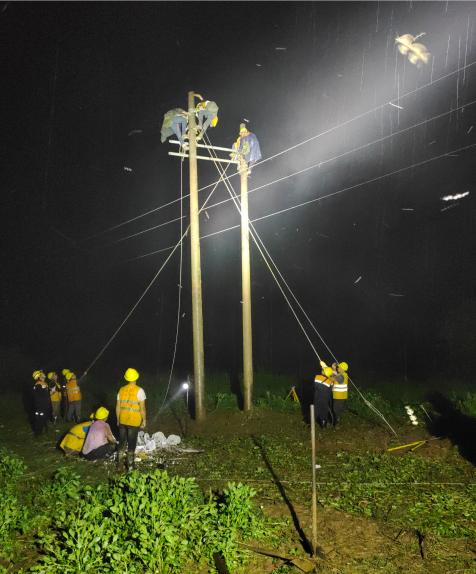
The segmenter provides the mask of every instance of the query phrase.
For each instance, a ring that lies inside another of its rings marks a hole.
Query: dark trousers
[[[128,452],[134,453],[136,448],[138,433],[140,429],[139,427],[135,427],[123,425],[119,425],[119,446],[121,447],[127,441],[127,448]]]
[[[346,399],[334,399],[333,402],[334,424],[337,424],[340,420],[343,411],[344,411],[346,403]]]
[[[83,455],[85,459],[90,460],[97,460],[109,457],[114,453],[116,449],[116,445],[111,443],[107,443],[91,451],[87,454]]]
[[[33,428],[35,436],[39,436],[42,432],[47,430],[48,420],[48,413],[41,411],[35,411],[34,415],[33,424]]]
[[[317,382],[314,389],[314,397],[315,413],[316,419],[318,423],[321,427],[325,427],[327,424],[330,415],[332,417],[331,407],[332,395],[331,388]]]

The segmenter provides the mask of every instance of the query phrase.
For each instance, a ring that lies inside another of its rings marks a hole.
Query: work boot
[[[135,467],[135,459],[134,461],[135,456],[134,453],[128,452],[127,455],[127,464],[126,462],[127,470],[129,471],[133,470]]]
[[[117,451],[116,466],[118,471],[123,471],[124,469],[124,452],[122,452],[119,450]]]

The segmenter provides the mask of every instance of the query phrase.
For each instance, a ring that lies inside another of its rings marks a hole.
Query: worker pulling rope
[[[286,281],[255,228],[253,224],[249,221],[251,235],[257,248],[280,290],[317,358],[321,361],[321,357],[312,342],[304,326],[300,320],[271,267],[269,262],[271,262],[276,271],[306,319],[333,358],[337,360],[329,347],[298,300],[292,289]],[[364,396],[349,376],[349,380],[360,396],[368,408],[380,417],[390,429],[395,436],[399,436],[381,412],[371,403]],[[229,181],[229,178],[222,178],[233,201],[241,215],[240,200]],[[216,168],[219,174],[223,175],[218,162],[214,162]],[[207,143],[211,147],[210,139],[205,135]],[[214,157],[211,149],[209,149],[210,156]]]

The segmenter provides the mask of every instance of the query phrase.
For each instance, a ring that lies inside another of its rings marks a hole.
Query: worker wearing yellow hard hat
[[[209,126],[216,127],[218,120],[218,106],[215,101],[203,100],[197,104],[196,109],[198,124],[199,134],[198,132],[197,140],[201,139]]]
[[[80,387],[75,374],[71,371],[66,374],[66,392],[68,404],[68,408],[66,418],[66,420],[70,421],[74,420],[79,423],[81,416],[81,407],[82,395]]]
[[[119,439],[120,447],[127,443],[127,464],[128,470],[134,466],[134,455],[136,447],[138,431],[146,426],[146,409],[145,405],[146,395],[143,389],[137,385],[139,374],[137,370],[133,368],[129,368],[125,371],[124,378],[127,384],[121,387],[117,395],[116,410],[116,415],[119,428]],[[118,454],[118,466],[122,465],[123,459],[123,455],[119,449]]]
[[[79,455],[83,447],[87,433],[94,420],[94,413],[91,413],[88,421],[84,421],[75,425],[68,431],[60,442],[59,447],[68,455]]]
[[[341,417],[346,405],[348,397],[348,382],[349,378],[347,373],[349,366],[347,362],[341,362],[335,364],[334,379],[334,383],[332,389],[333,403],[334,426],[338,425],[341,419]]]
[[[109,414],[109,410],[102,406],[96,410],[95,419],[89,430],[82,449],[82,455],[88,460],[97,460],[110,457],[116,450],[117,441],[113,434],[107,421]]]
[[[32,376],[35,382],[32,391],[32,398],[33,414],[32,418],[34,435],[38,437],[43,433],[47,431],[48,421],[51,416],[51,408],[50,393],[45,374],[42,370],[34,370]]]
[[[317,422],[322,429],[326,428],[332,416],[332,391],[331,389],[333,382],[332,378],[333,374],[332,367],[324,366],[320,374],[317,374],[314,379],[314,399],[315,417]]]
[[[332,383],[332,405],[333,423],[335,427],[339,424],[342,414],[345,408],[348,397],[348,383],[349,379],[348,372],[349,366],[347,362],[343,361],[338,363],[334,362],[331,369],[332,373],[331,377]],[[320,363],[324,370],[329,368],[323,360]]]
[[[49,382],[50,397],[52,410],[52,419],[54,423],[56,423],[61,413],[61,385],[59,384],[57,372],[52,371],[48,373],[47,378]]]

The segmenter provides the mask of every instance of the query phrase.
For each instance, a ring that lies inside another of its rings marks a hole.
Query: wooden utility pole
[[[239,163],[241,186],[241,234],[242,256],[242,311],[243,333],[243,381],[244,411],[250,411],[252,406],[253,378],[252,342],[251,297],[250,264],[249,234],[248,195],[248,167],[246,161],[241,157]]]
[[[188,102],[189,166],[190,188],[190,225],[191,259],[192,307],[193,339],[194,376],[195,416],[198,422],[204,421],[206,415],[204,403],[204,380],[205,376],[204,363],[203,324],[200,249],[199,224],[198,189],[197,160],[196,126],[195,115],[195,93],[191,90],[188,94]]]

